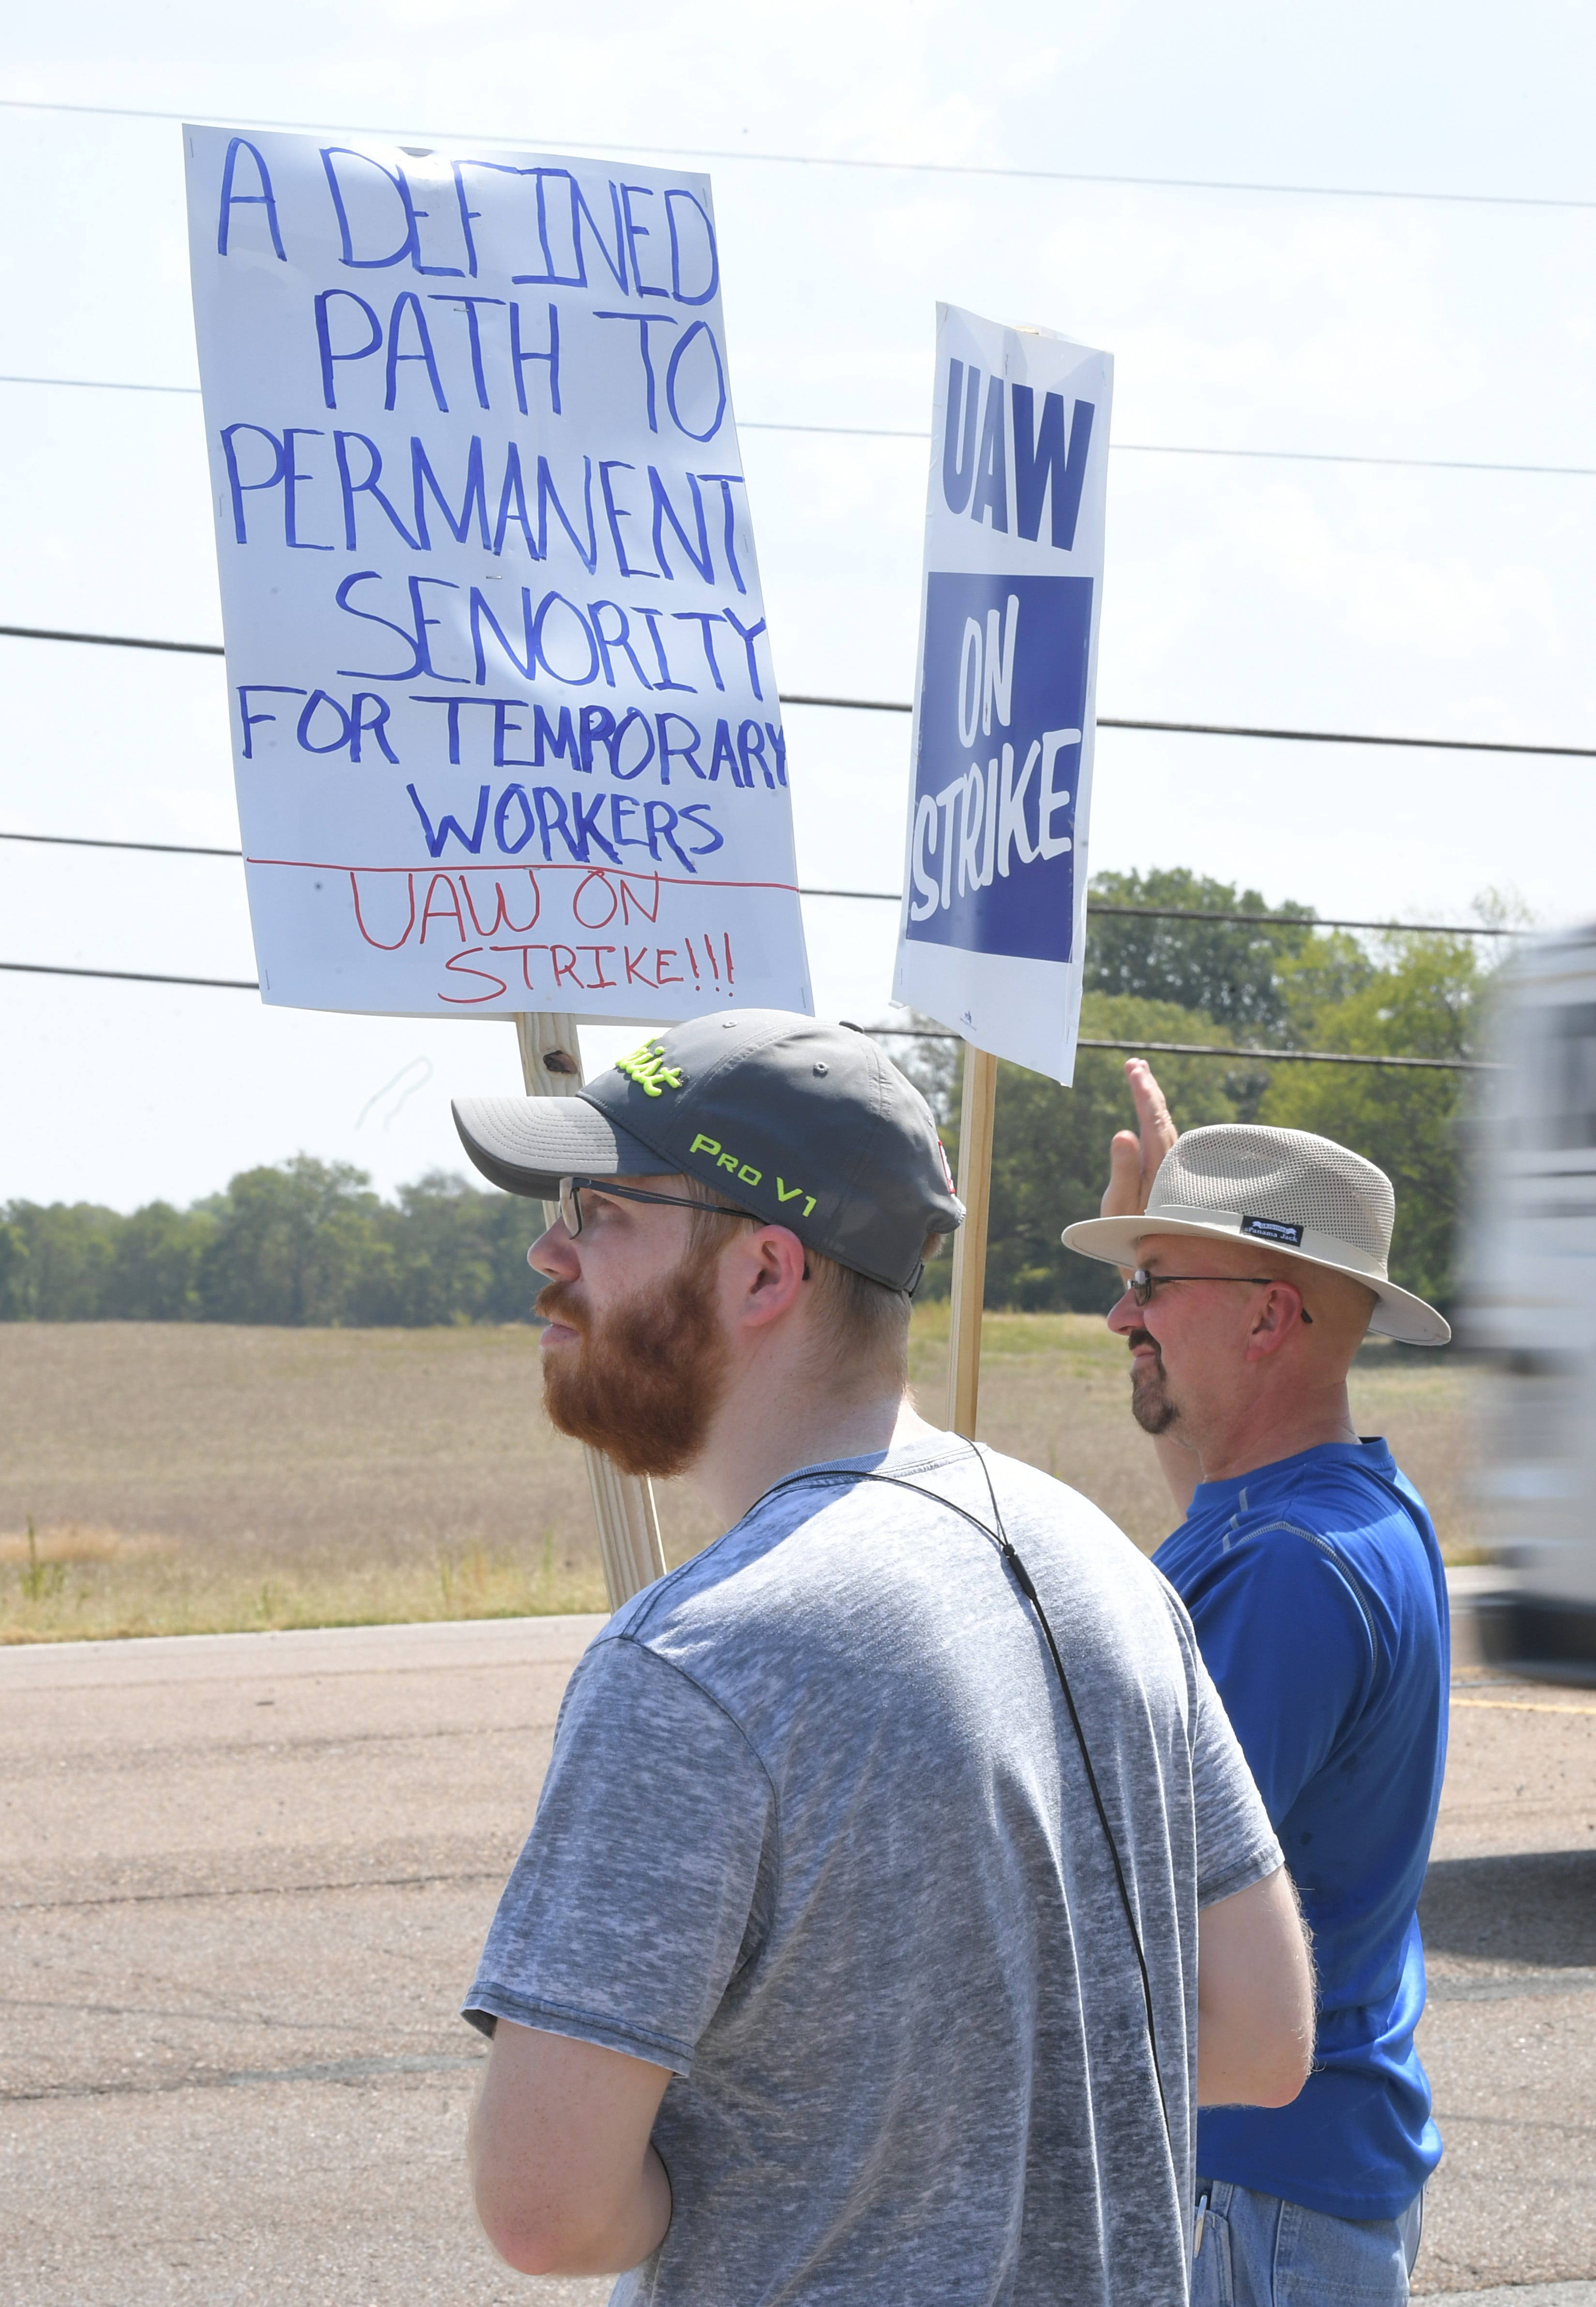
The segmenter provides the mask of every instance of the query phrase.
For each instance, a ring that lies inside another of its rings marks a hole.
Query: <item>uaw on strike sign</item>
[[[794,869],[785,750],[731,403],[710,186],[702,176],[474,149],[451,151],[193,127],[184,129],[194,301],[218,539],[238,800],[262,991],[274,1004],[439,1015],[551,1009],[652,1022],[736,1003],[811,1008]]]
[[[933,433],[906,870],[895,993],[987,1050],[1068,1084],[1078,1026],[1112,360],[1041,330],[1003,328],[955,308],[939,305]]]

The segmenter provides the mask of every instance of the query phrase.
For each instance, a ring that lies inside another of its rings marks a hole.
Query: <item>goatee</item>
[[[563,1433],[603,1451],[627,1475],[670,1477],[685,1470],[701,1454],[720,1395],[727,1354],[714,1299],[715,1265],[699,1261],[682,1264],[667,1279],[637,1293],[595,1321],[580,1308],[568,1284],[553,1282],[536,1299],[536,1312],[578,1330],[580,1344],[543,1356],[545,1403],[552,1422]]]
[[[1148,1332],[1139,1328],[1127,1335],[1129,1348],[1152,1347],[1152,1359],[1137,1361],[1132,1366],[1132,1412],[1137,1423],[1149,1435],[1156,1437],[1169,1430],[1179,1418],[1179,1411],[1165,1392],[1166,1376],[1158,1346]]]

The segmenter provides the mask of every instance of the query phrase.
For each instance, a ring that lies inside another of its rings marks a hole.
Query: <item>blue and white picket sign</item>
[[[193,280],[217,534],[237,796],[261,983],[269,1003],[438,1016],[552,1011],[654,1023],[735,1004],[811,1008],[794,865],[786,753],[731,401],[710,184],[702,175],[528,154],[185,127]]]
[[[952,306],[938,305],[934,412],[906,862],[895,993],[981,1048],[1067,1083],[1072,1079],[1080,999],[1112,358],[1042,330],[1003,327]]]

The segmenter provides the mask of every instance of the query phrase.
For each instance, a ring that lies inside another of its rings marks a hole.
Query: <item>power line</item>
[[[1081,1038],[1077,1046],[1083,1048],[1278,1061],[1309,1062],[1469,1071],[1499,1070],[1499,1067],[1472,1061],[1274,1050],[1219,1048],[1213,1045]],[[1,961],[0,971],[138,983],[225,990],[260,991],[259,982]],[[963,1037],[954,1033],[915,1029],[873,1028],[876,1035],[958,1042]]]
[[[46,845],[63,845],[154,853],[242,859],[243,849],[82,836],[69,836],[16,831],[0,831],[0,840]]]
[[[1350,452],[1320,452],[1268,449],[1111,441],[1110,454],[1137,454],[1424,470],[1566,477],[1596,477],[1596,466],[1553,465],[1469,459],[1378,456]],[[738,419],[738,431],[929,442],[931,434],[923,429]],[[0,385],[31,386],[199,398],[201,388],[193,386],[0,373]]]
[[[1283,1062],[1337,1064],[1357,1066],[1477,1072],[1503,1070],[1500,1065],[1483,1061],[1274,1049],[1231,1047],[1169,1042],[1088,1038],[1082,1036],[1077,1042],[1078,1048]],[[879,1036],[951,1042],[962,1042],[964,1036],[940,1030],[877,1027],[869,1030]]]
[[[1251,912],[1215,913],[1205,909],[1123,905],[1088,900],[1087,914],[1138,918],[1222,922],[1228,924],[1289,927],[1297,924],[1309,929],[1330,928],[1359,931],[1464,936],[1514,937],[1535,935],[1536,931],[1494,925],[1467,925],[1386,922]]]
[[[1001,166],[769,152],[689,145],[625,144],[579,137],[561,139],[546,147],[570,152],[575,145],[596,145],[601,154],[681,158],[760,165],[963,177],[1311,198],[1331,198],[1579,211],[1596,210],[1596,199],[1295,184]],[[416,134],[443,142],[464,142],[528,149],[525,137],[457,130],[395,130],[389,124],[322,124],[38,99],[0,99],[0,107],[81,116],[230,126],[245,125],[292,133],[362,134],[382,137]]]
[[[0,961],[0,971],[151,984],[260,991],[258,981],[228,980],[225,979],[6,961]]]
[[[1205,922],[1225,925],[1250,925],[1310,930],[1334,929],[1394,933],[1495,937],[1531,937],[1538,931],[1492,925],[1412,922],[1249,912],[1229,912],[1191,908],[1128,905],[1089,899],[1085,909],[1088,919],[1109,917]],[[902,901],[902,892],[805,888],[799,894],[810,896],[872,900],[899,905]]]
[[[1111,440],[1109,453],[1285,462],[1429,471],[1450,471],[1562,477],[1596,477],[1596,466],[1564,466],[1472,459],[1382,456],[1352,452],[1306,451],[1257,448],[1160,443]],[[739,433],[753,431],[930,442],[930,431],[867,426],[822,425],[737,419]]]
[[[1086,916],[1208,922],[1218,924],[1352,930],[1381,932],[1491,937],[1528,937],[1537,932],[1494,925],[1418,923],[1249,912],[1218,912],[1208,909],[1125,905],[1088,899]],[[91,836],[70,836],[0,829],[0,841],[155,853],[242,860],[243,849]],[[805,897],[901,904],[901,893],[880,890],[837,889],[801,885],[796,893]]]
[[[0,384],[68,389],[174,395],[199,398],[201,387],[135,382],[41,376],[7,373],[0,376]]]
[[[1539,756],[1596,759],[1596,747],[1537,744],[1525,742],[1396,735],[1111,716],[1099,714],[1096,727],[1146,733],[1223,736],[1261,740]],[[908,701],[864,699],[815,694],[781,692],[782,704],[850,710],[909,714],[914,709]]]
[[[1233,725],[1216,725],[1098,715],[1097,727],[1142,733],[1219,736],[1261,740],[1576,759],[1596,759],[1596,747],[1537,743],[1517,741],[1427,737]],[[0,624],[0,637],[210,656],[224,656],[224,645]],[[845,710],[908,714],[914,708],[908,701],[868,699],[806,693],[779,692],[778,702],[788,705]]]
[[[166,653],[220,657],[225,655],[224,646],[152,638],[82,632],[59,629],[39,629],[7,624],[0,625],[0,637],[105,647],[152,650]]]
[[[1526,742],[1412,736],[1233,725],[1212,725],[1189,722],[1098,716],[1096,726],[1146,733],[1222,736],[1281,742],[1298,742],[1412,750],[1500,753],[1523,756],[1596,759],[1596,747],[1534,743]]]
[[[1429,459],[1381,456],[1345,452],[1313,452],[1267,449],[1199,446],[1111,442],[1110,448],[1125,453],[1292,462],[1341,466],[1554,476],[1596,477],[1596,467],[1545,465],[1454,459]]]

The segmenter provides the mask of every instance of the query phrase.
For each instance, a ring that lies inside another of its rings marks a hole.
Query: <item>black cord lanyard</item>
[[[1036,1588],[1007,1532],[985,1454],[973,1443],[970,1447],[984,1475],[997,1527],[995,1531],[951,1499],[901,1477],[868,1471],[802,1472],[774,1484],[755,1504],[759,1506],[787,1488],[830,1483],[845,1486],[860,1481],[876,1482],[905,1489],[960,1517],[992,1544],[1042,1628],[1064,1699],[1094,1807],[1111,1860],[1121,1904],[1137,1960],[1144,2003],[1146,2031],[1167,2140],[1173,2154],[1172,2136],[1157,2045],[1150,1977],[1142,1939],[1129,1893],[1120,1853],[1106,1810],[1062,1656]]]

